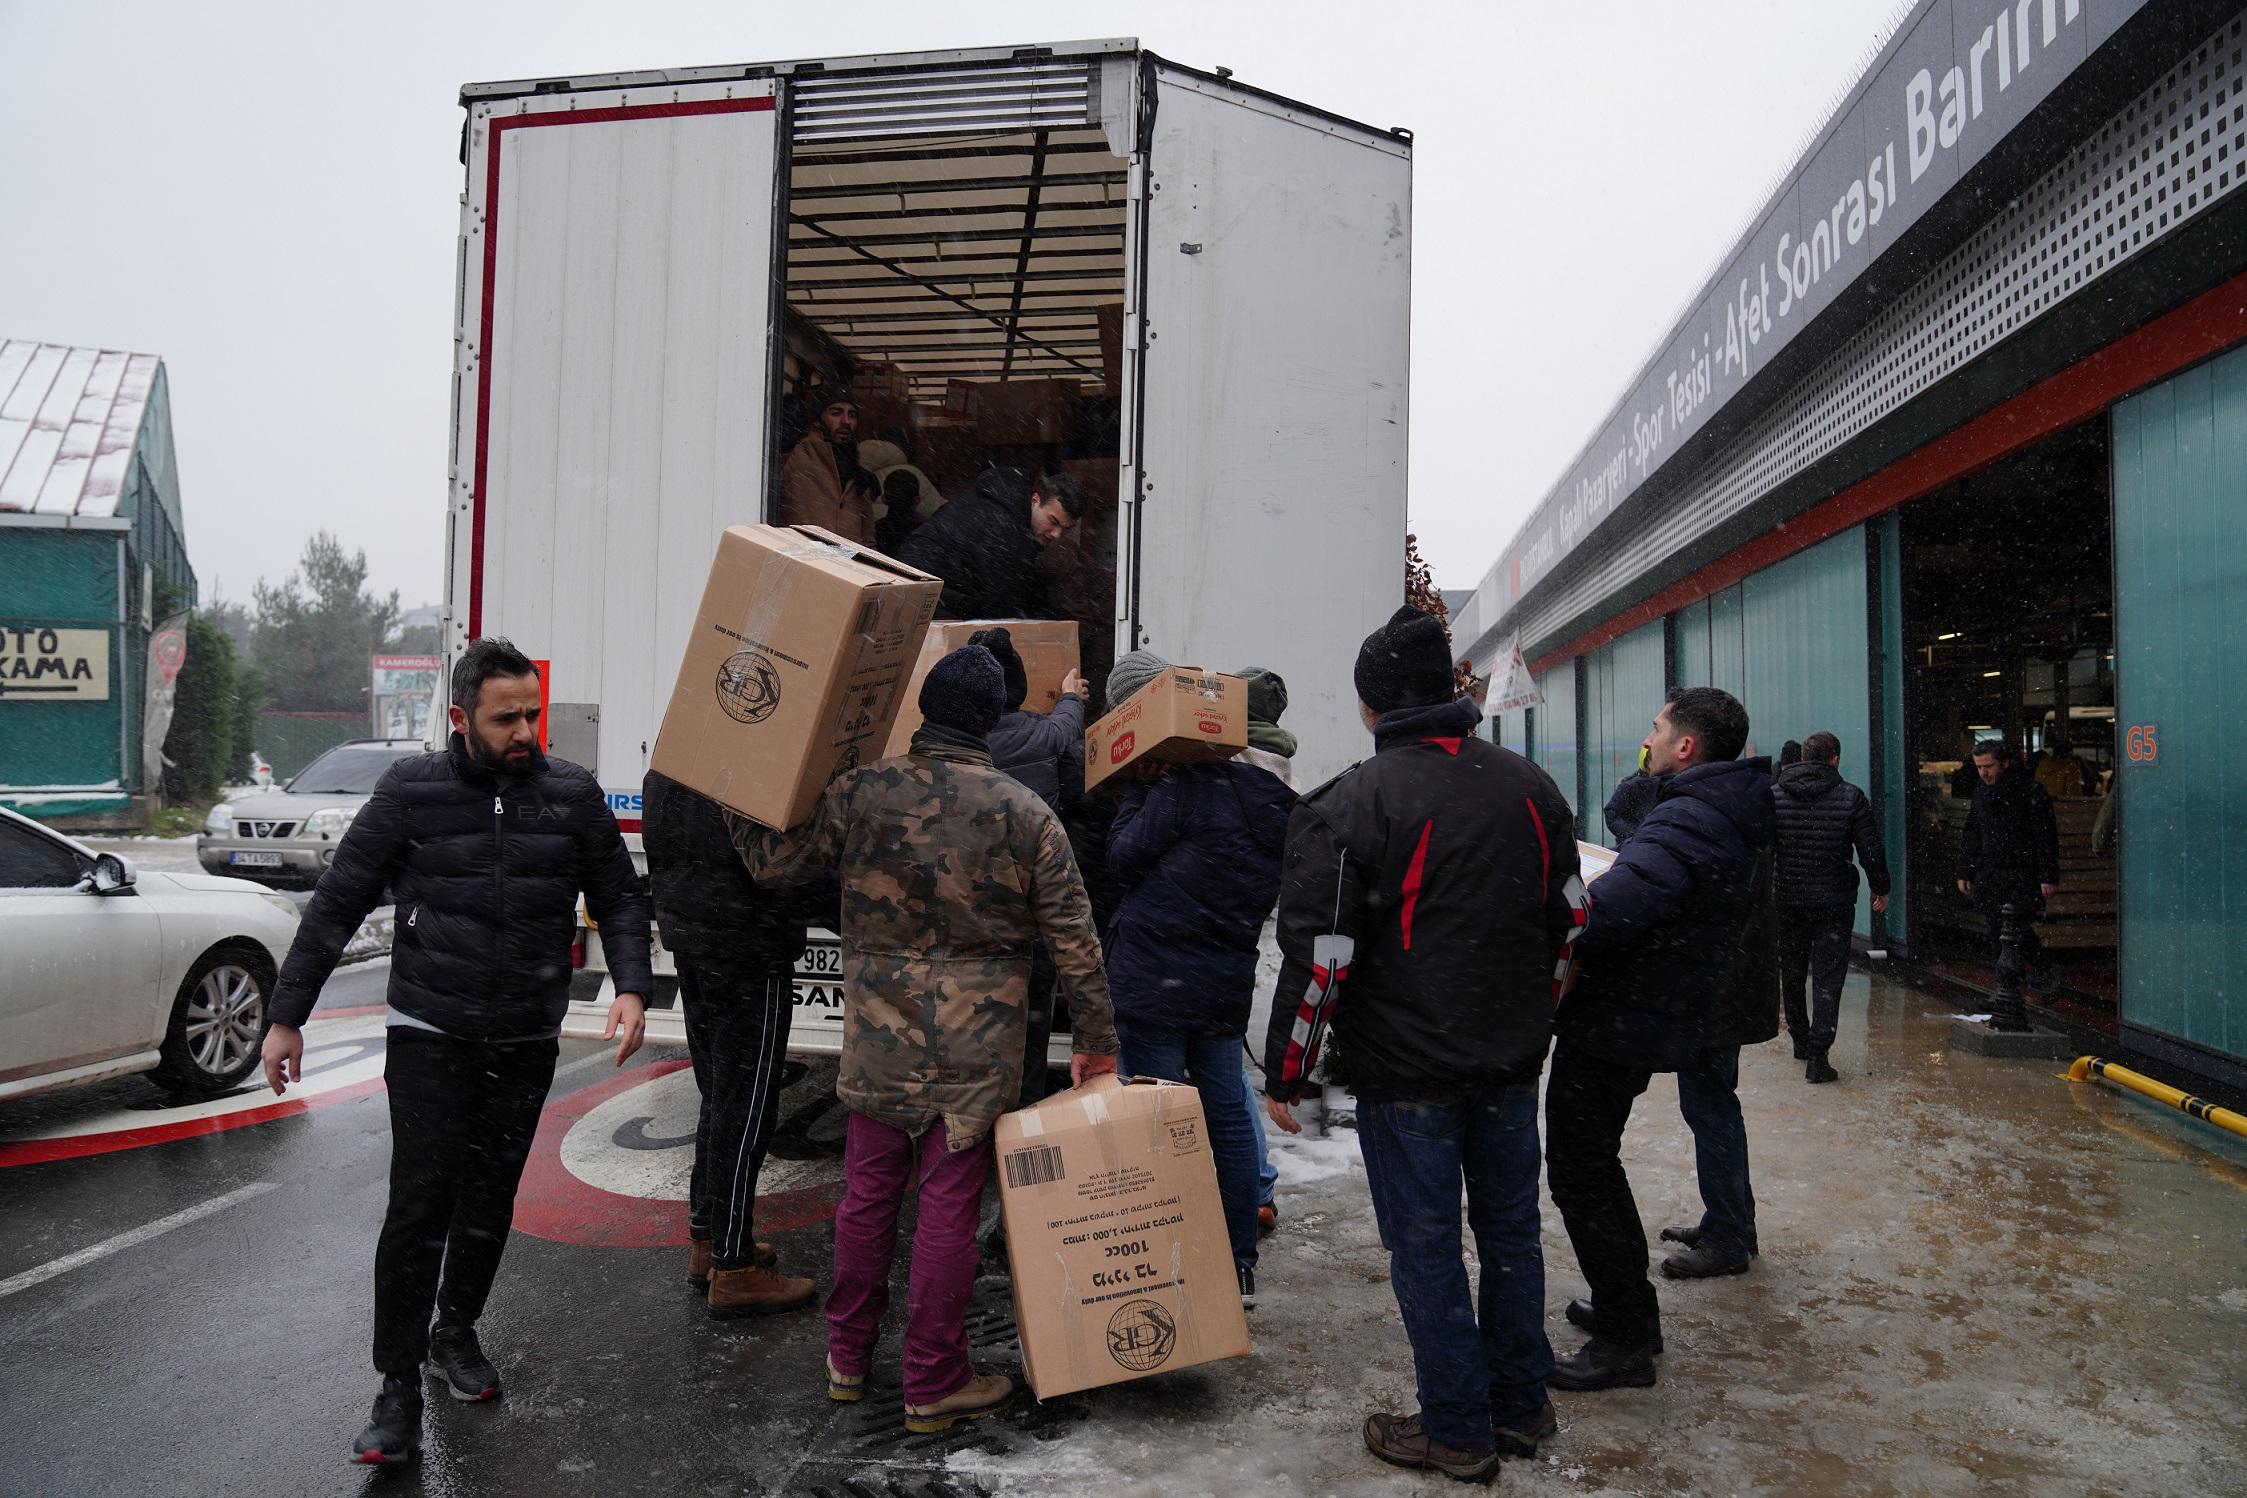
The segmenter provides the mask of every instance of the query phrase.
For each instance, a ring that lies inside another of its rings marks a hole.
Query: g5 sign
[[[2148,723],[2128,726],[2124,736],[2124,751],[2126,759],[2133,764],[2150,765],[2158,762],[2158,748],[2157,725]]]

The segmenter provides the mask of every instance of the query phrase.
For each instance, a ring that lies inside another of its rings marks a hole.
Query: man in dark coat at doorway
[[[2056,814],[2049,794],[2022,768],[2011,745],[1989,739],[1974,746],[1973,762],[1979,782],[1962,832],[1959,891],[1970,899],[1987,923],[1993,962],[1998,952],[2002,911],[2008,903],[2014,907],[2021,935],[2021,960],[2040,990],[2051,985],[2050,966],[2032,922],[2058,887],[2060,875]]]
[[[973,492],[948,503],[914,532],[899,552],[900,561],[941,578],[945,585],[936,611],[939,619],[968,620],[1042,617],[1040,552],[1061,538],[1085,513],[1089,500],[1084,486],[1071,475],[1049,474],[1035,480],[1019,469],[992,468],[978,477]]]
[[[1891,883],[1876,817],[1867,795],[1839,775],[1841,745],[1837,735],[1820,730],[1804,741],[1802,759],[1779,772],[1773,794],[1777,822],[1782,992],[1796,1059],[1806,1062],[1806,1080],[1815,1084],[1838,1080],[1827,1056],[1835,1037],[1856,906],[1857,880],[1851,852],[1866,871],[1875,914],[1886,912]],[[1807,978],[1813,1002],[1806,1008],[1804,989]]]

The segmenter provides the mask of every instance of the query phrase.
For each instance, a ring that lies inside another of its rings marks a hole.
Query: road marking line
[[[0,1300],[70,1271],[122,1251],[276,1189],[279,1183],[267,1182],[247,1185],[112,1237],[55,1260],[0,1281]]]

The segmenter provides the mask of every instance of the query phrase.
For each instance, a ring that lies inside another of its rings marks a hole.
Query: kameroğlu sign
[[[1870,265],[2141,7],[2146,0],[1932,0],[1901,28],[1882,58],[1759,223],[1642,373],[1627,397],[1486,576],[1470,608],[1478,639]]]

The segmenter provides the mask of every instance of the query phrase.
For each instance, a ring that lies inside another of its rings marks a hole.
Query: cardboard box
[[[733,526],[722,534],[651,760],[652,768],[767,826],[785,830],[805,820],[833,776],[878,757],[937,604],[941,581],[813,526]]]
[[[1051,444],[1067,442],[1074,436],[1081,386],[1073,380],[1029,380],[974,385],[971,394],[972,413],[980,439],[986,444]]]
[[[1172,763],[1201,762],[1230,758],[1247,746],[1246,682],[1243,678],[1204,671],[1197,667],[1173,666],[1091,726],[1087,731],[1086,780],[1087,790],[1143,760],[1154,759]]]
[[[1252,1353],[1199,1095],[1191,1086],[1148,1081],[1122,1082],[1111,1074],[999,1119],[994,1136],[1019,1332],[1027,1380],[1040,1399]]]
[[[1028,687],[1025,709],[1049,715],[1061,697],[1061,682],[1080,663],[1079,626],[1075,621],[1022,620],[1002,619],[975,621],[939,621],[930,627],[900,701],[883,757],[908,753],[911,737],[924,720],[917,704],[921,685],[936,662],[954,650],[966,645],[977,631],[996,626],[1007,627],[1013,645],[1023,661]]]

